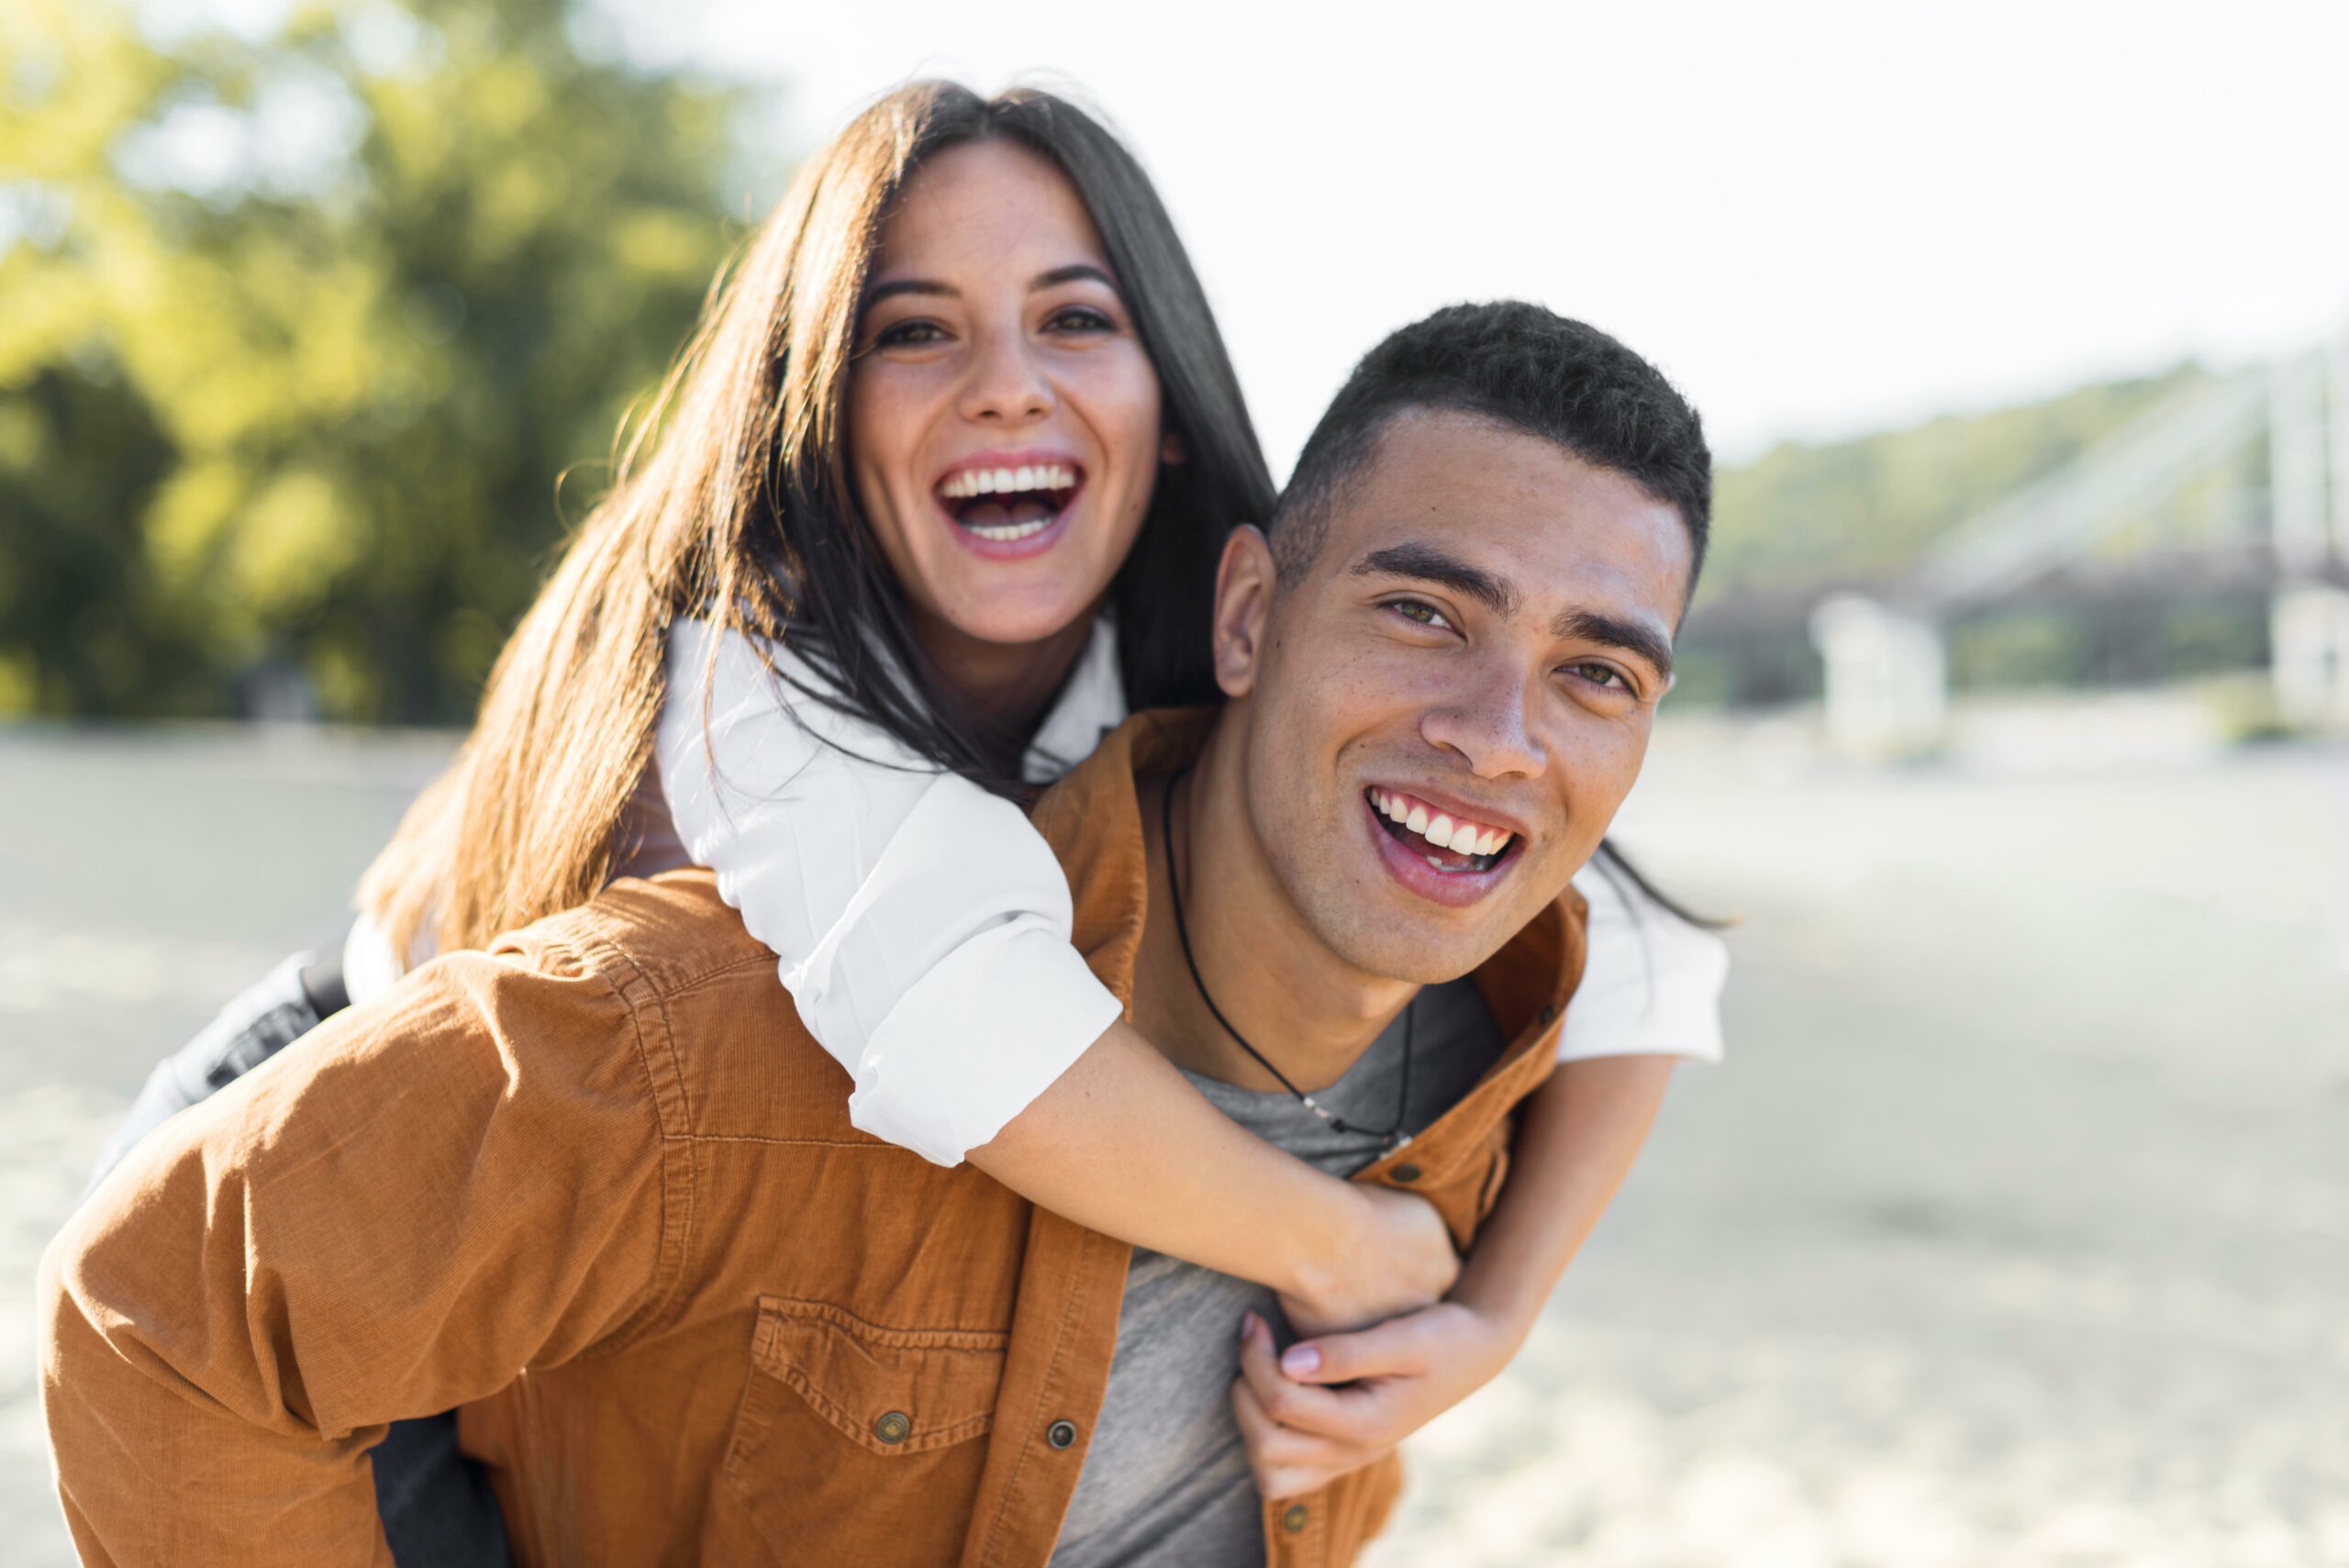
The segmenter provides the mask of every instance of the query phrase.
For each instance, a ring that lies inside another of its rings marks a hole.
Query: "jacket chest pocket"
[[[987,1445],[977,1440],[990,1429],[1009,1334],[998,1331],[896,1329],[873,1324],[829,1304],[761,1296],[748,1378],[724,1466],[724,1479],[780,1561],[864,1560],[877,1538],[887,1538],[886,1561],[944,1562],[958,1556]]]

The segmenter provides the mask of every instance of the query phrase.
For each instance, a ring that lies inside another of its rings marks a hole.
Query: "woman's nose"
[[[1014,331],[987,332],[981,336],[961,398],[961,409],[966,419],[1012,427],[1040,418],[1052,412],[1055,401],[1052,387],[1022,334]]]
[[[1444,700],[1430,707],[1419,721],[1422,737],[1431,744],[1457,753],[1479,778],[1539,777],[1545,770],[1546,755],[1531,722],[1531,705],[1538,697],[1526,678],[1513,671],[1492,670],[1444,695]]]

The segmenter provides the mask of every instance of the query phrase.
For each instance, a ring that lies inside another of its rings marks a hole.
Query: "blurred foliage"
[[[1978,414],[1944,416],[1912,428],[1829,444],[1783,444],[1753,462],[1720,472],[1712,551],[1677,660],[1676,706],[1770,705],[1819,697],[1823,674],[1807,627],[1811,607],[1831,588],[1865,589],[1899,579],[1948,533],[2026,484],[2059,471],[2142,415],[2207,377],[2190,363],[2157,375],[2091,384],[2049,400]],[[2266,604],[2238,595],[2199,603],[1998,606],[1974,613],[1949,628],[1950,684],[1956,691],[2137,684],[2243,669],[2266,659]],[[2264,443],[2225,457],[2098,546],[2100,557],[2184,547],[2238,534],[2266,480]]]
[[[228,712],[253,671],[300,669],[332,717],[410,722],[462,718],[561,535],[555,476],[576,467],[560,507],[574,522],[600,488],[617,423],[680,348],[735,228],[718,200],[739,104],[735,90],[596,57],[563,0],[350,0],[297,6],[267,35],[154,31],[151,18],[90,0],[6,0],[0,28],[0,711],[116,715]]]
[[[1714,536],[1705,572],[1708,597],[1736,590],[1881,579],[1906,570],[1936,539],[2018,488],[2066,465],[2136,417],[2203,376],[2188,364],[2160,375],[2091,384],[2046,401],[1977,414],[1943,416],[1912,428],[1829,444],[1783,443],[1754,462],[1722,471],[1719,477]]]

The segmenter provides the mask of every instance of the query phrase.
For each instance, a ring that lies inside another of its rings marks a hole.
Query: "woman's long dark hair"
[[[1063,97],[1029,89],[988,98],[935,81],[901,87],[860,115],[801,169],[782,203],[717,284],[693,339],[642,415],[623,436],[613,487],[582,526],[494,669],[473,733],[448,772],[417,801],[362,882],[359,900],[403,951],[428,923],[441,949],[473,946],[593,896],[624,856],[623,815],[647,765],[664,691],[666,634],[676,615],[696,614],[769,643],[789,639],[831,682],[829,696],[939,765],[1008,794],[1019,791],[1002,741],[944,694],[912,632],[905,597],[863,521],[848,474],[845,406],[863,292],[887,215],[914,169],[947,148],[1005,139],[1044,157],[1066,175],[1089,211],[1161,384],[1163,415],[1184,460],[1163,467],[1138,540],[1111,587],[1127,698],[1134,707],[1213,700],[1208,628],[1217,558],[1233,526],[1269,518],[1275,493],[1215,319],[1164,208],[1137,161],[1099,122]]]
[[[841,178],[813,204],[811,229],[837,226],[854,236],[832,280],[837,301],[857,300],[891,204],[916,168],[945,150],[988,140],[1008,140],[1048,160],[1067,177],[1092,217],[1121,294],[1160,380],[1163,425],[1178,440],[1183,461],[1162,464],[1141,529],[1110,591],[1126,696],[1131,708],[1216,701],[1208,636],[1215,570],[1225,539],[1237,524],[1268,518],[1275,494],[1215,317],[1164,206],[1133,155],[1092,116],[1052,93],[1019,89],[988,100],[955,84],[932,83],[901,90],[866,115],[885,121],[887,139],[863,144]],[[778,543],[777,574],[796,587],[786,615],[796,650],[823,671],[833,693],[810,692],[876,724],[930,761],[1006,794],[1020,788],[1003,761],[1019,749],[981,730],[964,706],[941,692],[913,635],[906,597],[855,506],[835,424],[834,438],[787,447],[763,528]],[[835,373],[826,402],[841,406],[855,314],[841,311],[817,355]]]

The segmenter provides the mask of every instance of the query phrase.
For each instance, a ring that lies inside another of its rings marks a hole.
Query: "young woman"
[[[1082,756],[1129,708],[1214,700],[1206,633],[1214,561],[1232,527],[1269,517],[1275,495],[1211,314],[1161,204],[1130,153],[1073,105],[1034,91],[989,99],[931,83],[884,98],[811,161],[724,286],[600,504],[499,661],[473,735],[367,876],[342,978],[362,1002],[431,951],[473,944],[590,897],[611,877],[699,861],[769,947],[809,1029],[850,1073],[857,1125],[943,1163],[967,1159],[1033,1201],[1133,1243],[1276,1288],[1301,1332],[1343,1329],[1429,1306],[1461,1267],[1427,1205],[1322,1175],[1227,1122],[1131,1027],[1070,945],[1067,885],[1013,802]],[[1441,1367],[1391,1379],[1388,1403],[1408,1430],[1496,1372],[1637,1152],[1673,1055],[1713,1055],[1718,945],[1659,915],[1645,958],[1624,898],[1594,895],[1591,996],[1632,975],[1633,1005],[1574,1008],[1561,1052],[1571,1062],[1528,1112],[1514,1181],[1471,1269],[1505,1309],[1432,1341]],[[318,1014],[330,966],[286,971],[158,1074],[133,1118],[147,1124],[264,1057]],[[448,1468],[446,1432],[377,1452],[378,1487],[398,1551],[405,1500]],[[1370,1458],[1325,1433],[1282,1447],[1284,1480]],[[482,1561],[478,1542],[404,1550],[401,1561]]]

